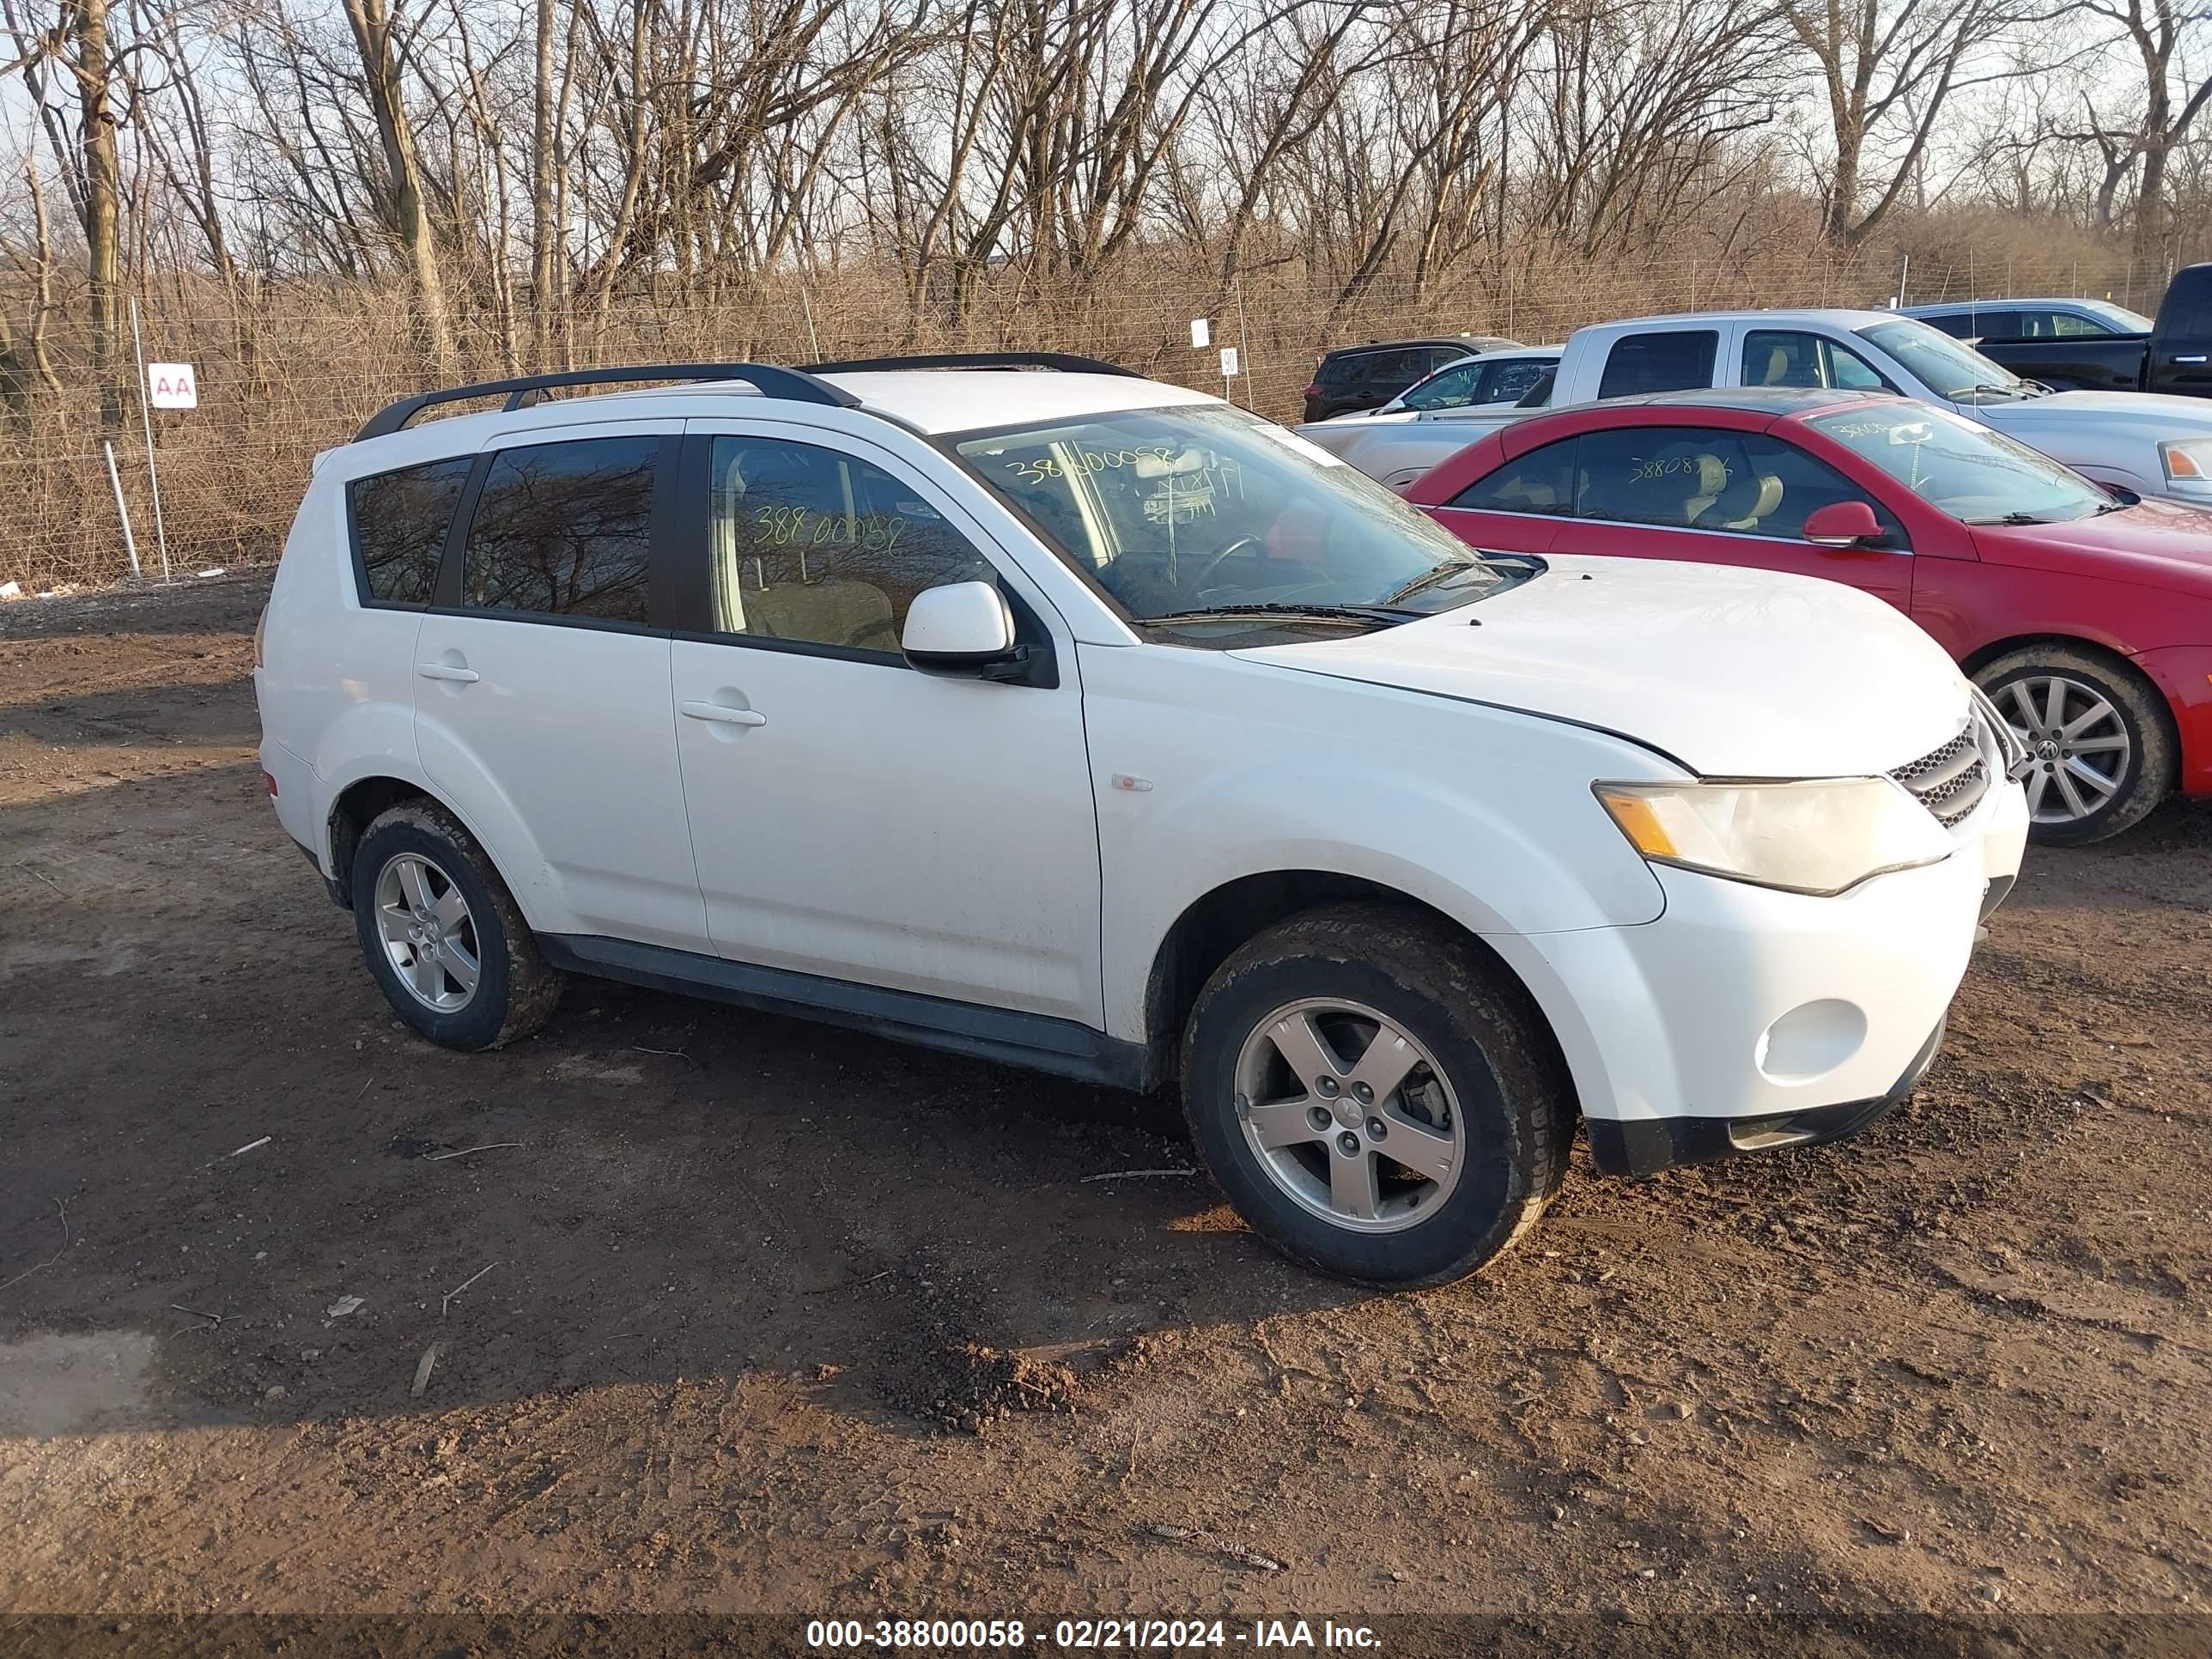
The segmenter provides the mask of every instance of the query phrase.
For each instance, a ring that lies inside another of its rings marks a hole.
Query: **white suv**
[[[1200,1156],[1255,1231],[1305,1263],[1372,1284],[1435,1284],[1469,1273],[1530,1224],[1559,1182],[1578,1117],[1600,1170],[1618,1174],[1849,1134],[1904,1095],[1931,1061],[1978,927],[2017,872],[2027,820],[2002,730],[1939,647],[1887,606],[1843,586],[1749,570],[1640,562],[1479,556],[1377,485],[1292,434],[1215,398],[1077,359],[989,357],[777,368],[724,364],[541,377],[407,399],[318,462],[274,580],[256,672],[265,769],[277,816],[355,917],[369,969],[404,1021],[453,1048],[495,1047],[544,1024],[569,971],[666,988],[1139,1090],[1179,1083]],[[501,394],[503,410],[409,425],[426,405]],[[538,402],[556,386],[679,380],[687,383]]]

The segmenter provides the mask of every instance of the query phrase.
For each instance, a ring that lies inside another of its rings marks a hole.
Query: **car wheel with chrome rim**
[[[1357,1282],[1401,1286],[1443,1283],[1474,1271],[1532,1224],[1559,1182],[1573,1126],[1572,1095],[1548,1033],[1527,996],[1477,945],[1435,917],[1393,905],[1352,903],[1310,910],[1267,930],[1229,957],[1200,991],[1185,1034],[1182,1076],[1194,1144],[1218,1185],[1259,1234],[1295,1260]]]
[[[2124,664],[2081,648],[2053,645],[2027,647],[1999,658],[1975,677],[2028,757],[2024,781],[2033,839],[2047,844],[2075,845],[2102,840],[2130,828],[2148,814],[2174,787],[2176,746],[2168,717],[2155,690]]]
[[[563,976],[545,964],[513,897],[472,836],[447,811],[426,799],[394,805],[368,824],[354,852],[350,870],[352,904],[364,958],[398,1017],[422,1035],[450,1048],[471,1050],[499,1046],[536,1030],[552,1015]]]

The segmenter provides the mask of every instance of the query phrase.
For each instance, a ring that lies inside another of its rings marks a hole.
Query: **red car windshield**
[[[2064,465],[1984,427],[1927,405],[1858,406],[1812,417],[1805,423],[1875,465],[1941,510],[1971,525],[2068,522],[2096,515],[2118,505],[2112,495]]]

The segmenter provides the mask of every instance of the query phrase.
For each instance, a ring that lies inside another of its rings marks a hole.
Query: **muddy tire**
[[[2178,745],[2163,700],[2148,681],[2118,660],[2079,647],[2051,645],[2024,647],[1988,663],[1974,678],[2030,753],[2033,769],[2026,778],[2033,841],[2049,845],[2082,845],[2115,836],[2142,821],[2172,791],[2178,776]]]
[[[488,856],[459,823],[436,804],[419,799],[392,807],[374,820],[362,836],[351,865],[352,906],[362,949],[370,972],[401,1019],[417,1032],[443,1046],[468,1051],[499,1047],[538,1030],[553,1014],[565,978],[539,956],[531,931]]]
[[[1410,909],[1355,902],[1295,916],[1250,940],[1221,965],[1200,992],[1185,1031],[1181,1070],[1186,1114],[1197,1152],[1218,1187],[1258,1234],[1289,1257],[1326,1273],[1363,1284],[1400,1288],[1443,1284],[1467,1276],[1498,1255],[1534,1224],[1562,1179],[1575,1118],[1571,1091],[1547,1030],[1524,992],[1443,923]]]

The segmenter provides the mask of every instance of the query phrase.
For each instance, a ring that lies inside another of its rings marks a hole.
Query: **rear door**
[[[435,599],[416,639],[416,732],[421,760],[433,784],[520,882],[550,889],[561,929],[697,950],[706,947],[704,914],[687,830],[672,727],[665,580],[654,557],[672,495],[678,423],[647,422],[584,425],[512,434],[479,455],[454,526]]]
[[[1763,432],[1678,425],[1618,426],[1583,434],[1574,461],[1575,492],[1572,515],[1559,522],[1549,551],[1680,560],[1780,570],[1844,582],[1910,611],[1912,561],[1903,526],[1883,504],[1822,460]],[[1892,544],[1884,549],[1832,549],[1803,540],[1803,521],[1814,508],[1842,501],[1862,501],[1872,508]]]
[[[2187,267],[2176,273],[2161,307],[2149,346],[2149,366],[2146,390],[2189,395],[2212,396],[2212,263]]]

